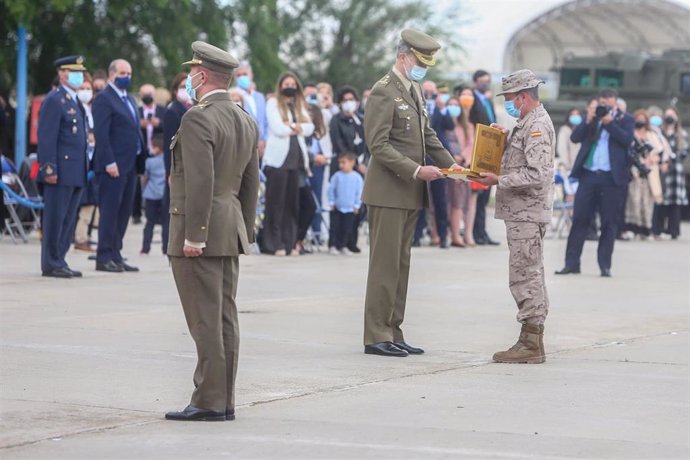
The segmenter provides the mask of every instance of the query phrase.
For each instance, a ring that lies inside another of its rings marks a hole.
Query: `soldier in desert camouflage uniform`
[[[509,262],[509,287],[518,307],[517,320],[522,323],[520,336],[516,344],[507,351],[497,352],[492,358],[497,362],[520,363],[541,363],[546,360],[543,342],[544,321],[548,313],[549,303],[544,277],[543,256],[543,239],[546,227],[551,218],[553,197],[553,169],[555,142],[554,127],[548,114],[539,101],[538,86],[542,82],[530,71],[525,69],[516,72],[502,79],[502,92],[498,95],[504,95],[506,112],[519,120],[509,136],[503,155],[500,176],[485,174],[476,181],[486,185],[497,185],[495,218],[505,220],[510,257]],[[500,129],[507,135],[508,130],[494,123],[492,127]]]

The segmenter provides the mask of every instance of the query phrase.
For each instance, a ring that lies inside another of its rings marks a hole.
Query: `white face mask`
[[[81,104],[87,104],[92,100],[93,96],[93,91],[89,89],[82,89],[84,90],[79,90],[77,91],[77,95],[78,99],[83,103]]]
[[[188,103],[190,99],[188,94],[185,88],[179,88],[177,92],[177,98],[180,102],[184,103]]]
[[[347,113],[354,113],[357,109],[357,102],[353,100],[347,100],[349,101],[344,101],[342,104],[342,110]]]

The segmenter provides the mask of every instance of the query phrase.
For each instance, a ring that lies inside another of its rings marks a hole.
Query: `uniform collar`
[[[409,91],[412,84],[412,82],[404,75],[398,70],[396,66],[393,66],[392,71],[399,79],[402,83],[407,91]]]
[[[216,94],[222,93],[226,93],[227,95],[227,90],[221,89],[215,89],[217,90],[213,90],[205,94],[199,99],[199,103],[200,102],[204,100],[210,96]]]
[[[544,110],[543,106],[541,103],[531,111],[523,118],[518,120],[516,126],[518,129],[521,128],[527,124]]]
[[[77,93],[66,85],[62,84],[60,86],[72,99],[76,101],[77,99]]]

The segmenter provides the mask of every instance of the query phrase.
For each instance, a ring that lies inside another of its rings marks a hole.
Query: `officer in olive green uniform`
[[[198,360],[194,378],[195,389],[189,406],[182,411],[165,414],[168,420],[234,420],[234,388],[238,358],[239,334],[235,299],[239,272],[238,255],[249,253],[254,237],[254,221],[259,182],[257,146],[258,142],[258,128],[250,115],[233,103],[227,90],[238,62],[231,54],[198,40],[192,44],[193,57],[188,79],[187,90],[198,104],[188,110],[183,117],[179,129],[171,142],[172,162],[170,192],[170,228],[168,249],[175,281],[190,332],[196,344]]]
[[[371,154],[371,158],[364,185],[363,202],[367,204],[370,235],[370,256],[365,305],[364,343],[365,353],[389,356],[405,356],[409,353],[423,353],[422,349],[411,346],[405,342],[401,328],[405,310],[413,233],[419,210],[428,203],[426,181],[444,177],[437,167],[424,165],[425,155],[429,155],[441,168],[454,166],[453,158],[440,142],[430,124],[418,81],[423,78],[427,67],[435,65],[437,52],[441,46],[435,39],[419,31],[407,29],[402,32],[398,46],[396,64],[390,72],[375,84],[368,99],[364,122],[365,134]]]
[[[495,218],[505,220],[509,250],[509,287],[518,307],[517,320],[522,323],[521,334],[516,344],[507,351],[496,353],[493,358],[496,362],[525,363],[541,363],[546,360],[543,342],[544,321],[548,313],[549,301],[544,278],[543,255],[543,240],[547,223],[551,221],[554,186],[553,175],[554,171],[555,133],[551,119],[538,98],[538,85],[542,82],[531,71],[524,69],[503,78],[501,95],[505,96],[507,114],[520,118],[507,141],[502,160],[500,176],[486,174],[484,179],[477,181],[489,185],[497,184]],[[508,132],[503,128],[494,124],[493,126]]]

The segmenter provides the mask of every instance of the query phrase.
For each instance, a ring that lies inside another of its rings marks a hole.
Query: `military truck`
[[[678,110],[685,129],[690,131],[690,49],[673,49],[665,52],[660,56],[651,56],[642,52],[613,52],[603,56],[583,57],[573,57],[565,59],[563,66],[559,69],[560,77],[558,98],[544,103],[557,130],[564,122],[567,112],[574,106],[584,111],[589,98],[595,95],[601,88],[608,87],[616,88],[619,94],[627,103],[627,111],[631,113],[639,108],[647,108],[652,105],[659,106],[662,110],[669,106],[675,106]],[[690,154],[685,161],[686,185],[690,196]],[[690,220],[690,205],[683,208],[683,220]]]
[[[674,104],[678,109],[686,127],[690,126],[690,49],[673,49],[665,52],[660,56],[651,56],[642,52],[613,52],[603,56],[579,57],[566,58],[561,68],[557,70],[560,75],[558,99],[544,102],[556,127],[564,123],[567,111],[574,106],[583,110],[589,98],[595,95],[601,88],[608,87],[616,88],[620,97],[626,101],[628,112],[654,105],[664,108]]]

